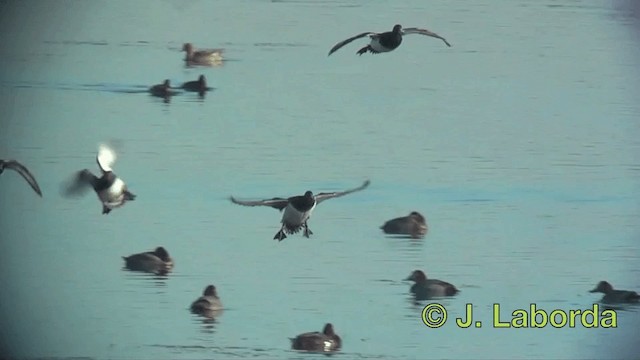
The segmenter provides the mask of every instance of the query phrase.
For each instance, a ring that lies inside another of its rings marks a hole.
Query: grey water
[[[493,303],[501,304],[501,322],[532,303],[546,311],[590,309],[602,296],[588,292],[602,279],[621,289],[640,290],[639,205],[640,48],[631,16],[614,3],[602,0],[397,1],[385,0],[288,0],[144,1],[0,1],[0,158],[19,159],[35,174],[45,195],[40,199],[15,172],[6,171],[0,178],[0,353],[7,357],[120,359],[321,358],[291,350],[288,338],[332,323],[344,342],[338,358],[432,359],[637,358],[638,306],[617,309],[617,328],[493,328]],[[85,168],[97,171],[95,157],[99,142],[116,142],[118,158],[114,168],[138,199],[104,216],[94,194],[74,201],[60,196],[59,187],[75,171]],[[311,239],[294,234],[281,242],[273,241],[281,216],[275,209],[234,206],[227,197],[263,198],[351,188],[370,178],[369,189],[319,204],[310,221]],[[448,322],[438,329],[425,326],[420,315],[427,302],[412,304],[405,278],[417,268],[462,290],[456,297],[438,300],[448,311]],[[382,55],[354,54],[367,40],[357,40],[328,57],[328,50],[338,41],[365,31],[388,31],[396,22],[408,27],[424,27],[445,37],[453,47],[431,38],[409,34],[397,50]],[[122,256],[153,249],[163,245],[175,260],[175,271],[164,277],[124,271]],[[387,220],[416,210],[426,216],[430,232],[421,240],[386,237],[378,228]],[[148,87],[168,79],[175,85],[196,79],[203,73],[212,89],[204,98],[182,92],[165,102],[146,93]],[[215,284],[226,310],[213,321],[189,314],[188,307],[208,284]],[[202,48],[225,48],[223,65],[214,67],[185,67],[181,47],[186,41]],[[483,327],[458,328],[454,318],[463,317],[468,303]]]

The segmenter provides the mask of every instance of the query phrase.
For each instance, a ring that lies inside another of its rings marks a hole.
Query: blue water
[[[340,358],[570,359],[637,357],[638,306],[618,310],[618,328],[494,329],[491,325],[493,303],[501,304],[504,318],[531,303],[548,310],[590,309],[602,295],[588,293],[600,280],[608,280],[614,287],[639,291],[640,139],[638,135],[640,63],[637,30],[628,11],[607,1],[401,1],[323,0],[274,1],[177,1],[94,2],[3,1],[0,10],[0,158],[17,158],[34,172],[45,195],[40,200],[14,171],[0,177],[0,320],[0,353],[7,356],[105,359],[320,358],[290,350],[289,338],[332,322],[343,341]],[[59,187],[75,171],[86,167],[96,172],[95,156],[99,142],[118,143],[115,169],[139,198],[105,216],[94,195],[71,201],[59,195]],[[371,186],[364,191],[320,204],[308,224],[314,233],[310,240],[294,234],[281,243],[272,240],[281,219],[276,209],[234,206],[227,197],[263,198],[351,188],[370,178]],[[440,301],[449,311],[449,321],[440,329],[426,328],[420,317],[423,306],[411,303],[405,279],[415,268],[458,286],[460,295]],[[394,53],[355,56],[366,40],[355,41],[327,58],[327,52],[336,42],[363,31],[388,31],[396,23],[427,28],[447,38],[452,48],[435,39],[410,35]],[[154,249],[164,245],[177,265],[166,278],[124,271],[121,256]],[[416,210],[426,216],[430,231],[422,241],[385,237],[378,228],[387,220]],[[166,103],[145,93],[148,87],[168,79],[175,85],[195,79],[202,73],[214,89],[203,98],[183,92]],[[214,322],[189,314],[188,307],[208,284],[215,284],[226,310]],[[185,68],[180,50],[185,41],[203,48],[226,48],[223,66]],[[483,328],[459,329],[454,323],[469,302]]]

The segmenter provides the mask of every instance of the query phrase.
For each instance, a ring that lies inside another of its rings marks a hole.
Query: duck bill
[[[593,288],[595,289],[589,291],[590,293],[594,293],[599,291],[598,290],[597,288]]]

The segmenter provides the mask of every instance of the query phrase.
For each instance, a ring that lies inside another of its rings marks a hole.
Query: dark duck
[[[357,39],[368,36],[370,39],[370,43],[366,46],[360,49],[357,53],[359,55],[369,52],[373,54],[388,52],[392,51],[399,47],[402,42],[404,35],[413,34],[418,34],[433,37],[442,40],[447,46],[451,46],[447,40],[439,35],[426,29],[416,28],[403,28],[398,24],[393,27],[392,31],[379,33],[373,32],[364,32],[342,41],[336,44],[330,51],[328,55],[330,55],[344,46]]]
[[[282,241],[287,237],[286,234],[294,234],[303,229],[303,235],[308,238],[313,232],[309,228],[307,223],[315,207],[323,201],[333,198],[339,197],[365,189],[370,184],[368,179],[361,186],[349,190],[337,192],[329,192],[319,193],[315,195],[310,191],[306,191],[304,195],[293,196],[288,198],[275,198],[264,200],[238,200],[232,196],[230,199],[233,203],[246,206],[268,206],[283,211],[281,222],[281,227],[274,237],[274,240]]]

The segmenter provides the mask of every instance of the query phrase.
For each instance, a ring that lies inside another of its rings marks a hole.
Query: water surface
[[[618,312],[618,329],[587,328],[497,329],[490,327],[494,302],[508,313],[533,303],[547,310],[590,309],[600,295],[587,293],[602,279],[619,288],[640,290],[638,253],[638,115],[638,47],[629,15],[606,1],[359,1],[284,1],[222,1],[0,2],[0,44],[0,157],[20,159],[36,174],[45,197],[40,200],[14,172],[4,173],[0,185],[2,353],[24,358],[53,357],[198,359],[213,358],[314,358],[290,350],[288,337],[333,323],[344,344],[341,357],[405,359],[424,358],[606,358],[631,356],[640,316],[635,306]],[[117,139],[119,159],[114,168],[139,198],[104,217],[94,195],[74,201],[60,197],[59,186],[72,172],[86,167],[95,171],[97,143]],[[368,190],[321,204],[308,224],[315,233],[310,240],[294,235],[279,243],[272,240],[281,217],[274,209],[233,206],[227,196],[265,198],[350,188],[368,178],[373,182]],[[449,311],[449,323],[433,330],[419,320],[423,305],[411,304],[405,279],[415,268],[460,287],[460,296],[440,301]],[[452,48],[435,39],[409,35],[398,50],[384,55],[354,55],[366,41],[354,42],[327,58],[327,51],[338,41],[361,32],[390,30],[395,23],[428,28],[447,38]],[[176,261],[175,271],[165,278],[123,271],[121,257],[162,245]],[[415,210],[426,215],[430,233],[421,241],[385,237],[378,228],[385,221]],[[179,94],[166,103],[145,93],[146,88],[167,79],[176,85],[202,74],[214,89],[202,99],[192,93]],[[226,63],[216,68],[184,68],[180,48],[187,40],[199,47],[225,47]],[[188,307],[209,283],[215,284],[227,310],[213,322],[189,314]],[[458,329],[452,322],[471,302],[483,328]]]

